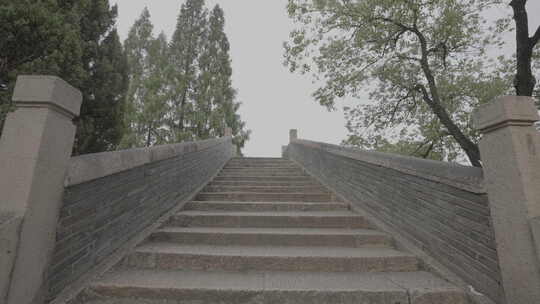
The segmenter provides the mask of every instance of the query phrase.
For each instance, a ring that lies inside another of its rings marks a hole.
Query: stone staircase
[[[469,303],[464,292],[430,273],[422,271],[419,259],[413,255],[396,249],[390,236],[375,229],[366,218],[352,212],[345,203],[336,202],[331,193],[307,175],[290,161],[270,158],[237,158],[231,160],[218,176],[194,200],[123,259],[119,264],[88,287],[79,298],[80,303],[189,304],[261,304],[265,303],[334,304],[454,304]]]

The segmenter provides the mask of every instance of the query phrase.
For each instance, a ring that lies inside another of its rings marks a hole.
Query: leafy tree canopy
[[[285,46],[285,63],[293,71],[312,74],[317,82],[323,84],[314,94],[315,99],[322,105],[332,109],[339,98],[349,97],[366,101],[361,104],[347,109],[347,126],[352,135],[344,143],[375,149],[388,149],[389,145],[396,145],[395,150],[420,156],[452,161],[457,160],[463,150],[473,165],[480,166],[480,157],[476,142],[478,136],[471,125],[470,113],[473,108],[509,91],[511,87],[511,78],[506,65],[499,62],[505,60],[490,60],[487,55],[487,49],[502,46],[499,34],[509,28],[509,19],[503,19],[491,25],[482,17],[482,12],[501,1],[474,0],[289,0],[288,12],[299,27],[291,33],[291,39]],[[369,93],[369,100],[365,100],[365,93]]]

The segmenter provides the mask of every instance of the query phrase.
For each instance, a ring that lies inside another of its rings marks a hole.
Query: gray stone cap
[[[313,148],[320,149],[333,154],[396,170],[407,174],[417,176],[429,180],[449,185],[473,193],[482,194],[486,193],[483,181],[483,171],[481,168],[464,166],[457,164],[445,162],[424,159],[395,154],[363,150],[359,149],[305,140],[295,140],[292,144],[297,144]]]
[[[175,144],[156,146],[148,148],[140,148],[117,151],[83,155],[71,158],[65,179],[64,186],[67,187],[79,184],[124,171],[150,163],[175,157],[184,154],[204,150],[228,142],[232,144],[231,137],[223,137],[221,138]]]
[[[503,96],[494,100],[493,102],[483,105],[474,111],[473,116],[473,120],[476,128],[482,131],[489,131],[505,125],[505,124],[522,125],[530,125],[539,120],[538,110],[535,105],[533,97],[519,96]]]
[[[80,109],[82,101],[82,93],[78,90],[60,78],[55,76],[29,75],[18,76],[12,99],[19,107],[45,107],[49,106],[62,113],[72,117],[77,117],[80,113]]]

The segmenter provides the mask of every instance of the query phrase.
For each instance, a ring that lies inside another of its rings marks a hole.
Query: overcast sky
[[[226,18],[226,31],[231,43],[231,55],[233,63],[233,85],[239,91],[238,100],[243,103],[240,113],[248,128],[252,130],[252,136],[244,150],[245,156],[280,156],[281,146],[288,143],[288,129],[297,128],[300,138],[338,144],[347,136],[343,111],[329,112],[314,101],[311,95],[315,88],[309,77],[289,73],[288,69],[282,65],[283,57],[283,42],[287,40],[290,30],[294,27],[287,16],[285,8],[287,0],[207,0],[207,6],[211,7],[218,3],[224,9]],[[145,6],[149,7],[156,34],[162,31],[170,38],[174,32],[178,13],[183,0],[110,0],[119,6],[118,28],[122,41],[126,38],[128,31]],[[532,27],[540,23],[540,0],[530,0],[528,8]],[[501,10],[501,15],[508,12]]]

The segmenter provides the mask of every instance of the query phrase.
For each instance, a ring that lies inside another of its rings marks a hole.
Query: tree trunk
[[[532,96],[536,84],[536,80],[533,75],[531,65],[533,49],[538,40],[538,31],[533,38],[529,38],[528,17],[526,9],[526,0],[512,0],[510,3],[514,13],[513,17],[516,25],[516,50],[517,62],[516,66],[517,72],[514,81],[517,96]]]
[[[426,102],[448,131],[466,153],[472,165],[476,167],[481,167],[480,156],[480,152],[478,146],[465,135],[453,121],[441,102],[434,76],[429,66],[428,57],[427,41],[420,31],[415,31],[415,33],[419,39],[421,44],[422,57],[421,60],[421,66],[428,83],[431,96],[423,85],[418,86],[423,96],[424,101]]]

